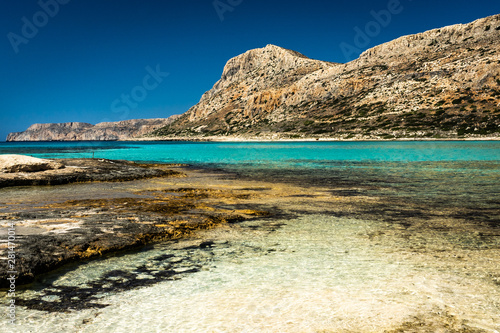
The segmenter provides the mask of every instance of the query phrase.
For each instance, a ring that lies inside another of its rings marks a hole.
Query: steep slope
[[[7,141],[69,141],[92,140],[124,140],[136,138],[169,124],[179,116],[175,115],[165,119],[144,119],[128,120],[116,122],[105,122],[94,125],[86,123],[72,122],[68,123],[36,124],[30,126],[26,131],[22,132],[10,133],[7,138]]]
[[[309,59],[299,53],[271,45],[261,49],[251,50],[228,61],[218,82],[202,96],[201,100],[176,121],[151,134],[155,136],[194,138],[225,136],[249,138],[325,137],[334,138],[455,137],[500,136],[500,14],[464,24],[460,24],[403,37],[367,50],[357,59],[346,64],[338,64]]]

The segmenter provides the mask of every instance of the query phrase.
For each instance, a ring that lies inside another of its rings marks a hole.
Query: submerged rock
[[[123,183],[124,190],[117,197],[111,197],[93,190],[91,186],[75,185],[73,190],[79,193],[78,199],[53,199],[40,198],[40,202],[31,200],[30,205],[9,203],[0,208],[2,215],[0,219],[0,233],[11,225],[15,233],[16,263],[15,261],[16,283],[20,285],[32,282],[40,275],[51,271],[64,264],[99,257],[103,255],[141,247],[151,243],[188,237],[199,231],[267,215],[258,205],[239,207],[238,202],[241,197],[240,191],[226,191],[201,188],[171,188],[151,189],[147,187],[152,183],[144,180],[145,190],[135,185],[132,189]],[[82,168],[85,172],[78,172],[65,178],[53,178],[58,181],[65,180],[123,180],[157,176],[185,176],[183,172],[168,170],[169,166],[154,165],[148,166],[125,161],[75,159],[60,161],[69,169]],[[0,263],[0,288],[7,287],[8,261],[3,259]],[[7,257],[7,247],[0,247],[0,257]],[[199,248],[208,249],[214,244],[205,241]],[[28,182],[35,182],[34,177],[24,179]],[[164,178],[155,181],[163,184]],[[50,178],[43,178],[46,183]]]

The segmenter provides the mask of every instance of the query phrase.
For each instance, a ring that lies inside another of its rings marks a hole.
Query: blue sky
[[[0,66],[1,70],[0,91],[0,142],[10,132],[24,130],[33,123],[62,122],[76,121],[94,123],[127,119],[165,117],[185,112],[219,79],[224,65],[228,59],[251,49],[273,44],[298,51],[312,58],[335,62],[346,62],[357,56],[353,49],[363,50],[398,37],[452,24],[467,23],[479,18],[500,13],[500,2],[488,0],[427,1],[423,0],[278,1],[268,0],[63,0],[4,1],[0,17]],[[355,38],[357,29],[365,32],[367,27],[372,29],[361,45]],[[342,46],[350,45],[349,52],[343,51]],[[381,15],[377,24],[374,13]]]

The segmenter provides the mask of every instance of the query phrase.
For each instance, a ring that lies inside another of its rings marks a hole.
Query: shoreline
[[[346,263],[361,264],[377,278],[387,280],[381,286],[381,294],[371,295],[387,306],[395,297],[407,300],[409,320],[400,322],[388,318],[387,323],[400,324],[402,328],[421,327],[421,321],[430,327],[445,327],[451,322],[460,325],[462,318],[468,319],[467,313],[435,314],[428,304],[435,305],[445,295],[452,306],[456,294],[448,295],[448,291],[435,290],[428,299],[429,288],[413,289],[422,300],[417,307],[408,297],[407,288],[417,288],[412,283],[429,277],[441,288],[449,286],[449,275],[466,279],[452,286],[464,289],[460,296],[469,295],[471,285],[475,286],[475,295],[483,297],[483,286],[493,290],[500,282],[495,263],[499,257],[496,227],[486,227],[480,218],[470,219],[476,209],[418,200],[403,200],[397,188],[379,184],[375,188],[367,178],[347,178],[349,182],[320,182],[317,174],[310,182],[302,177],[290,179],[268,176],[236,175],[230,172],[183,165],[157,164],[155,168],[168,169],[179,173],[177,177],[159,177],[119,182],[89,182],[54,186],[16,187],[1,189],[7,196],[0,197],[0,212],[8,214],[7,222],[16,221],[16,231],[24,237],[18,245],[22,251],[32,255],[20,265],[37,266],[29,283],[20,285],[16,302],[23,314],[35,311],[50,316],[103,313],[112,313],[121,298],[168,286],[183,289],[184,283],[208,276],[227,273],[220,263],[228,261],[244,275],[250,267],[242,265],[241,257],[260,263],[267,258],[282,259],[269,267],[282,274],[301,266],[287,266],[290,259],[305,250],[305,262],[310,262],[308,249],[316,247],[317,239],[309,233],[317,232],[318,220],[329,219],[320,235],[331,233],[337,240],[325,238],[326,250],[337,249],[324,259],[340,265],[341,270],[317,272],[329,280],[332,274],[343,274]],[[387,258],[378,269],[366,260],[365,253],[378,253],[374,258]],[[251,230],[252,234],[238,249],[234,237]],[[404,278],[384,275],[381,271],[408,272],[410,266],[412,271]],[[111,259],[124,264],[103,267],[100,260]],[[290,228],[308,228],[288,238]],[[356,306],[367,305],[365,301],[356,298],[350,302]],[[361,289],[370,290],[371,280],[360,284]],[[258,275],[264,281],[268,280],[267,272]],[[304,302],[306,297],[300,296],[296,302]],[[484,274],[471,278],[471,272]],[[345,293],[337,293],[331,296],[340,297]],[[94,267],[99,267],[99,274],[95,274]],[[391,289],[398,282],[401,288]],[[310,269],[319,268],[312,262]],[[253,281],[243,288],[254,286]],[[361,276],[357,270],[353,278]],[[167,252],[155,250],[169,248]]]
[[[0,200],[0,211],[4,217],[0,222],[0,256],[1,262],[0,289],[8,288],[6,234],[9,225],[16,229],[16,248],[21,248],[16,266],[18,274],[16,281],[18,286],[26,286],[36,281],[38,277],[47,274],[64,265],[141,248],[149,244],[189,237],[198,231],[259,217],[271,216],[270,211],[259,209],[261,203],[243,203],[244,199],[251,196],[252,190],[236,190],[212,189],[209,181],[211,176],[189,168],[185,165],[157,164],[138,166],[133,162],[98,160],[91,163],[103,163],[105,167],[87,176],[86,182],[54,182],[49,186],[37,176],[18,186],[0,188],[4,195],[4,200]],[[90,161],[83,159],[66,159],[65,163],[73,164]],[[115,175],[109,175],[106,165],[112,161]],[[134,168],[134,179],[127,174],[131,163]],[[137,168],[142,168],[147,173],[137,175]],[[232,209],[219,206],[235,205]],[[36,189],[34,198],[29,194]],[[103,174],[105,179],[99,179]],[[165,183],[170,183],[165,189]]]
[[[376,138],[372,139],[368,138],[355,139],[333,138],[252,138],[230,137],[205,137],[201,138],[185,137],[158,137],[136,138],[113,140],[82,140],[78,141],[68,140],[63,140],[45,141],[41,140],[25,141],[0,141],[0,144],[3,143],[7,144],[12,143],[23,143],[62,142],[66,143],[75,142],[163,142],[234,142],[240,143],[247,142],[414,142],[437,142],[441,141],[445,142],[454,141],[460,142],[467,141],[500,141],[500,136],[494,137],[478,137],[456,138],[394,138],[390,139]]]
[[[63,183],[53,186],[39,186],[47,184],[36,181],[29,186],[0,188],[6,194],[0,202],[0,213],[4,213],[5,220],[1,221],[0,235],[7,230],[6,225],[13,222],[19,227],[18,232],[25,237],[21,246],[26,248],[27,258],[21,260],[23,268],[19,284],[28,284],[34,281],[39,274],[54,270],[62,265],[121,251],[139,248],[152,243],[188,237],[200,230],[205,230],[256,218],[273,218],[280,215],[283,208],[297,201],[304,211],[313,210],[323,206],[324,211],[339,216],[369,217],[374,214],[397,223],[407,223],[406,219],[400,221],[400,216],[412,217],[416,214],[414,208],[403,214],[413,203],[407,203],[394,210],[394,203],[351,188],[365,187],[357,180],[330,188],[319,183],[272,178],[266,179],[244,175],[236,176],[230,172],[190,166],[182,164],[137,164],[133,162],[96,159],[65,159],[63,163],[88,162],[107,165],[111,161],[116,174],[120,175],[120,168],[125,172],[131,167],[147,170],[147,174],[132,178],[121,172],[122,179],[109,177],[99,179],[99,173],[108,173],[109,169],[103,168],[85,182]],[[0,242],[0,257],[5,257],[5,249]],[[417,204],[421,213],[426,209],[425,204]],[[1,276],[0,288],[5,286],[5,276]],[[30,197],[31,189],[35,190],[36,198]],[[336,206],[330,208],[332,198]],[[378,203],[373,207],[373,199]],[[117,231],[121,235],[115,239]],[[305,202],[311,207],[306,209]]]
[[[172,138],[164,139],[166,138],[144,138],[125,140],[116,140],[119,142],[140,142],[149,141],[154,142],[159,141],[176,142],[174,141],[187,142],[401,142],[424,141],[434,142],[445,141],[455,141],[459,142],[466,141],[500,141],[500,137],[467,138],[410,138],[388,139],[349,139],[327,138],[310,138],[292,139],[294,138],[286,139],[283,138],[279,139],[269,139],[247,138],[227,138],[222,137],[218,138],[184,138],[180,139]]]
[[[102,181],[114,182],[135,180],[154,177],[167,176],[173,176],[177,174],[169,170],[162,170],[155,168],[155,164],[141,164],[130,161],[87,158],[61,159],[57,159],[49,160],[30,157],[23,155],[0,155],[12,158],[20,156],[29,161],[25,164],[13,162],[11,168],[18,169],[27,169],[19,171],[12,171],[0,168],[0,189],[8,187],[21,186],[60,185],[75,183],[80,183]],[[47,166],[47,164],[57,164],[55,167]]]

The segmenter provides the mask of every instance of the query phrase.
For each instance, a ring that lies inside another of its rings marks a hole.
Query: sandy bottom
[[[18,308],[16,325],[12,332],[500,332],[500,240],[492,230],[483,230],[443,214],[435,214],[433,218],[413,218],[411,227],[358,214],[359,205],[382,205],[378,197],[339,197],[324,189],[261,182],[224,180],[215,175],[192,172],[188,178],[123,185],[137,188],[167,186],[201,186],[254,189],[253,202],[282,207],[283,218],[257,219],[202,232],[192,239],[156,245],[146,251],[89,262],[52,277],[52,286],[83,286],[112,270],[136,271],[141,265],[152,265],[159,270],[165,265],[180,271],[198,266],[199,271],[144,287],[117,293],[102,293],[99,303],[107,306],[63,313],[51,313]],[[43,297],[45,290],[41,289],[23,292],[23,298]],[[339,211],[350,212],[352,216],[340,216]],[[210,246],[199,245],[209,240]],[[152,278],[145,273],[141,279]]]
[[[35,311],[19,311],[18,332],[121,332],[126,331],[163,332],[368,332],[394,331],[493,332],[500,330],[500,287],[490,281],[480,272],[459,267],[450,270],[449,262],[437,262],[430,253],[418,255],[404,251],[404,245],[394,246],[388,238],[375,245],[369,238],[370,233],[388,228],[379,223],[317,215],[310,215],[286,221],[286,225],[273,232],[252,229],[262,221],[246,222],[234,228],[226,228],[207,232],[199,237],[216,241],[209,255],[198,249],[181,250],[193,243],[191,239],[174,245],[163,245],[146,252],[87,264],[59,278],[54,284],[83,284],[106,270],[129,267],[146,262],[156,255],[169,253],[178,254],[205,262],[205,270],[174,281],[167,281],[148,287],[113,295],[103,295],[102,303],[110,305],[102,309],[91,309],[65,314],[51,314]],[[483,261],[483,269],[495,265],[493,254],[486,252],[479,260]]]

